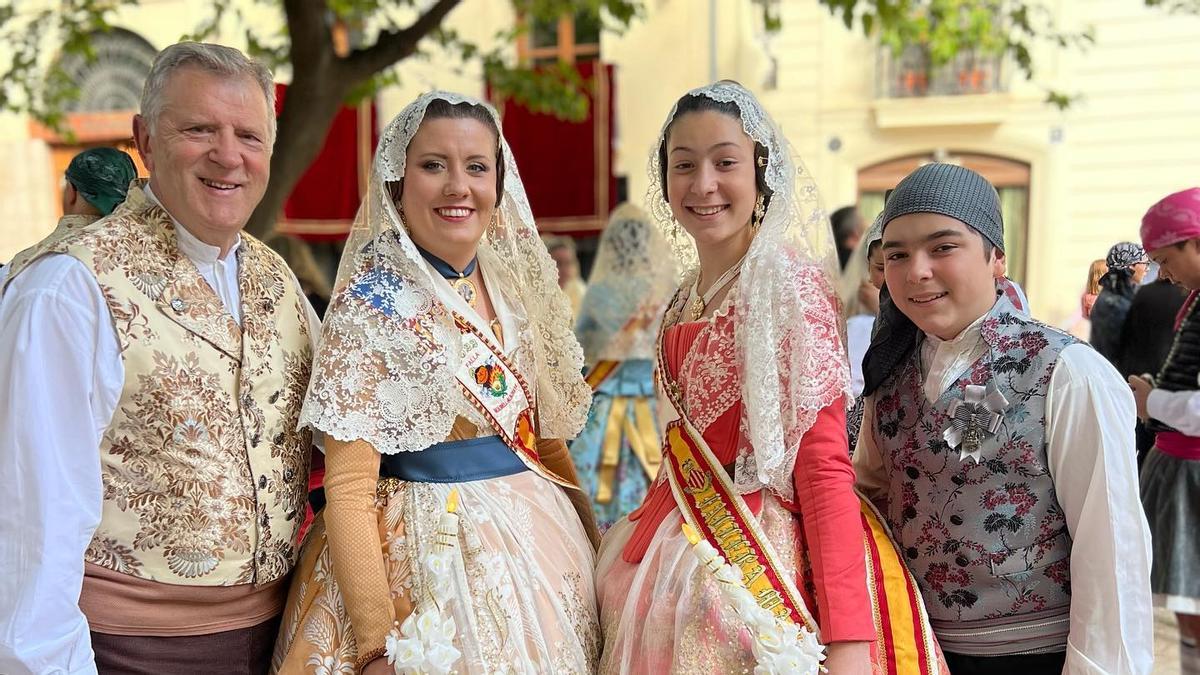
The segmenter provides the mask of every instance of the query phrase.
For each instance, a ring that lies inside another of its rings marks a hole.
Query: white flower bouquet
[[[386,638],[386,654],[397,675],[448,675],[462,654],[453,644],[456,631],[455,620],[447,608],[453,596],[454,556],[458,532],[457,491],[453,489],[447,501],[446,511],[440,518],[434,546],[422,561],[424,592],[419,598],[415,609],[399,626],[392,629]]]

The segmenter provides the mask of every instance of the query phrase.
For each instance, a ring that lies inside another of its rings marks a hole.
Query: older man
[[[316,318],[283,260],[241,230],[266,188],[274,131],[272,75],[233,48],[183,42],[163,50],[152,66],[133,127],[139,153],[150,174],[114,212],[14,267],[0,292],[0,471],[9,492],[0,522],[0,673],[265,673],[304,512],[311,442],[295,428],[309,373]]]

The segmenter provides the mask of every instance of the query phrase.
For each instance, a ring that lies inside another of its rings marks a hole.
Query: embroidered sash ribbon
[[[532,470],[550,480],[565,487],[577,488],[573,483],[553,473],[540,462],[533,418],[532,396],[528,385],[501,350],[482,334],[467,320],[455,313],[455,325],[461,331],[462,362],[455,376],[466,398],[484,417],[503,442]]]
[[[675,382],[669,382],[660,336],[659,342],[657,383],[660,394],[660,410],[664,424],[663,456],[669,482],[678,507],[685,520],[693,527],[731,563],[741,569],[746,586],[759,605],[782,620],[797,624],[815,633],[820,632],[787,569],[781,565],[757,518],[734,487],[730,478],[699,432],[684,415],[679,389]]]

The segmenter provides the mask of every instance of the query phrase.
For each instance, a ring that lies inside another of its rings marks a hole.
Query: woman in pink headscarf
[[[1141,236],[1145,250],[1160,267],[1160,275],[1192,291],[1177,318],[1175,339],[1165,363],[1157,373],[1129,377],[1140,416],[1156,434],[1155,445],[1143,464],[1141,480],[1142,501],[1153,539],[1153,561],[1151,584],[1156,603],[1176,612],[1180,624],[1182,673],[1200,672],[1200,561],[1200,457],[1200,301],[1200,188],[1193,188],[1167,196],[1151,208],[1143,218]]]

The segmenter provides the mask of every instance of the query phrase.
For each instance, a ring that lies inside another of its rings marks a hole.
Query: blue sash
[[[437,443],[422,451],[381,455],[380,478],[393,478],[413,482],[440,483],[454,483],[476,481],[516,474],[529,469],[515,453],[496,435]],[[309,500],[314,512],[320,511],[326,504],[324,487],[310,491]]]
[[[475,481],[516,474],[529,469],[518,456],[496,435],[437,443],[421,451],[390,454],[381,456],[380,478],[392,477],[411,482],[438,483],[455,483]]]

